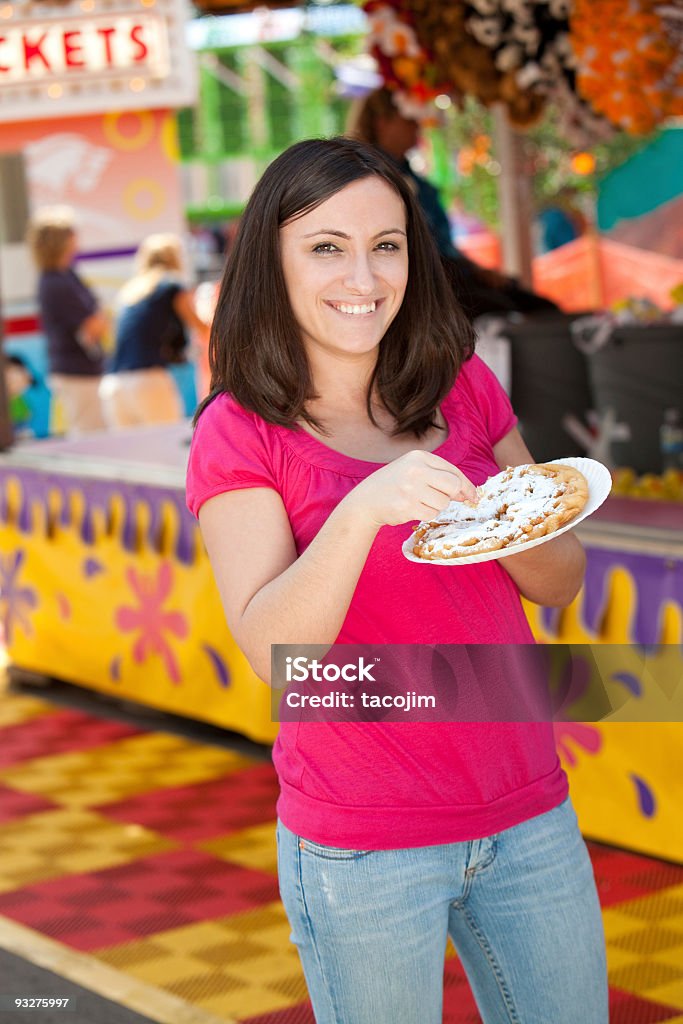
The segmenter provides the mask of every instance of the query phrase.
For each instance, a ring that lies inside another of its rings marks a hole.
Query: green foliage
[[[438,147],[443,139],[450,155],[446,172],[436,175],[435,181],[448,205],[455,201],[467,212],[478,217],[495,229],[499,228],[497,179],[500,173],[493,138],[493,118],[490,112],[474,99],[467,97],[461,109],[454,106],[444,113],[444,126],[431,130],[432,144]],[[609,140],[586,147],[596,160],[594,174],[582,176],[573,171],[570,160],[581,148],[570,143],[562,133],[557,112],[550,106],[540,121],[523,134],[524,166],[532,181],[532,193],[537,209],[554,200],[560,192],[573,193],[580,197],[594,197],[602,177],[627,160],[646,145],[651,139],[617,133]],[[486,137],[491,141],[487,152],[482,143]],[[445,162],[438,161],[440,171]]]
[[[553,199],[559,190],[567,189],[580,193],[595,194],[602,177],[623,163],[647,145],[651,138],[631,136],[624,132],[617,132],[607,140],[583,148],[595,158],[595,171],[589,175],[581,175],[574,172],[571,165],[571,159],[582,147],[570,144],[563,135],[556,110],[550,107],[541,121],[527,132],[524,139],[525,151],[533,170],[533,194],[539,205]]]

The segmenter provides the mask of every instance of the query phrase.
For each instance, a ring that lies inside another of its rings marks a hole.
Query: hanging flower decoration
[[[395,91],[397,106],[404,116],[423,120],[427,113],[428,104],[437,95],[448,88],[445,84],[436,80],[432,57],[419,42],[412,22],[409,0],[369,0],[364,6],[369,22],[368,40],[370,51],[378,62],[380,72],[387,86]]]
[[[679,22],[680,4],[664,5],[652,0],[574,0],[571,22],[571,40],[577,63],[577,85],[582,95],[601,113],[613,123],[633,134],[648,133],[668,117],[683,114],[683,68],[676,40],[676,26]]]
[[[606,119],[598,115],[576,91],[575,58],[569,32],[569,18],[573,0],[471,0],[465,6],[467,10],[466,29],[483,45],[491,50],[496,68],[502,76],[501,89],[503,99],[519,90],[523,94],[530,94],[543,102],[552,101],[562,113],[560,128],[574,145],[586,145],[613,134],[613,128]]]
[[[657,3],[654,10],[661,20],[663,30],[668,40],[674,48],[678,57],[673,69],[674,72],[680,72],[683,67],[683,0],[669,0],[669,2]]]
[[[413,29],[407,21],[407,11],[401,11],[400,17],[398,9],[382,3],[375,5],[370,5],[370,31],[382,53],[387,57],[396,58],[406,57],[422,61],[425,55],[417,40]]]
[[[496,68],[504,75],[512,71],[520,88],[543,92],[559,76],[573,67],[573,54],[569,43],[568,0],[498,0],[471,0],[466,6],[466,28],[475,39],[492,51]]]
[[[501,101],[506,105],[511,121],[520,127],[531,124],[540,116],[550,89],[572,60],[568,34],[567,9],[569,0],[471,0],[463,2],[436,3],[432,0],[370,0],[364,5],[370,20],[371,46],[385,80],[390,87],[424,99],[445,91],[457,100],[467,95],[474,96],[487,106]],[[568,71],[568,89],[574,84]]]
[[[578,95],[573,84],[567,76],[558,77],[554,82],[543,87],[546,101],[553,104],[558,113],[557,122],[559,131],[575,148],[588,148],[598,142],[607,140],[615,134],[615,128],[610,121],[598,113]]]
[[[580,148],[609,137],[617,127],[635,133],[648,132],[668,116],[683,114],[683,0],[447,0],[366,0],[364,6],[370,21],[370,44],[385,82],[405,103],[424,104],[443,91],[458,101],[472,95],[486,106],[504,102],[512,124],[523,127],[537,120],[547,102],[552,102],[560,112],[560,125],[571,142]]]
[[[520,125],[530,123],[536,119],[543,107],[543,100],[518,87],[511,72],[497,67],[492,47],[481,40],[489,38],[485,30],[478,38],[469,31],[467,22],[469,17],[477,13],[470,3],[435,3],[430,0],[411,0],[411,11],[419,41],[432,56],[437,77],[448,84],[447,90],[457,99],[471,94],[488,106],[498,101],[506,102],[512,121]],[[498,6],[497,0],[478,0],[489,7]]]

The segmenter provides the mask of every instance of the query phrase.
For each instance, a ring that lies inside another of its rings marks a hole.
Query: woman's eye
[[[339,251],[337,246],[332,243],[320,243],[314,247],[313,252],[316,253],[322,253],[322,254],[335,252]]]
[[[400,246],[395,243],[386,241],[388,242],[380,242],[377,247],[381,251],[385,251],[389,252],[394,251],[399,251]]]

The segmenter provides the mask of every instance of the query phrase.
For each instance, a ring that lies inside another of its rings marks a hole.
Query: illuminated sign
[[[21,5],[0,1],[0,123],[141,108],[170,108],[194,104],[198,95],[195,60],[185,41],[187,9],[183,0],[73,0],[61,6],[37,4]]]
[[[160,77],[168,74],[168,37],[164,19],[142,12],[136,17],[94,17],[87,20],[45,25],[18,25],[0,31],[0,87],[7,81],[35,80],[49,78],[53,80],[64,75],[76,75],[125,69],[146,70]]]

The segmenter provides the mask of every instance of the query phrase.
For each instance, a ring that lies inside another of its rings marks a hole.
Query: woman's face
[[[377,118],[375,128],[378,146],[397,160],[403,159],[407,152],[417,146],[420,133],[420,124],[413,119],[403,117],[399,112],[388,116]]]
[[[408,278],[408,256],[405,207],[398,193],[382,179],[372,176],[353,182],[308,213],[283,225],[280,230],[281,257],[288,296],[309,356],[326,354],[345,359],[376,358],[376,349],[401,306]]]

